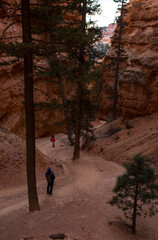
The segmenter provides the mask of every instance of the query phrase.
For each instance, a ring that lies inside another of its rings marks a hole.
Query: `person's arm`
[[[55,176],[53,172],[52,174],[52,178],[55,179]]]

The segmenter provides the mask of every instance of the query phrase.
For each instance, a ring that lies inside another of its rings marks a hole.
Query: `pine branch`
[[[15,4],[13,5],[12,3],[12,8],[10,4],[7,5],[11,7],[6,8],[2,7],[0,7],[1,9],[6,11],[6,12],[10,11],[8,12],[13,11],[15,14],[15,12],[20,11],[21,11],[21,8],[17,6],[19,5]],[[2,15],[2,16],[7,17],[6,15]]]
[[[42,92],[42,93],[48,97],[48,98],[52,100],[52,99],[46,92],[41,89],[35,88],[34,86],[34,90]]]
[[[36,69],[37,69],[50,70],[47,68],[36,65],[34,65]]]
[[[5,35],[6,31],[12,26],[15,24],[20,22],[21,24],[21,21],[16,21],[11,23],[4,29],[4,30],[1,37],[0,36],[1,41]]]
[[[18,38],[22,38],[22,36],[15,36],[11,37],[7,37],[3,38],[3,40],[14,39]]]
[[[4,15],[0,15],[2,19],[4,16],[4,18],[8,17],[6,18],[12,18],[21,17],[21,14],[16,14],[18,15],[6,15],[8,16]]]

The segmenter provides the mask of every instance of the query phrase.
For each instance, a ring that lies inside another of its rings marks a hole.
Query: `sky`
[[[97,25],[100,27],[104,26],[108,26],[109,24],[114,22],[115,16],[116,11],[118,4],[116,3],[112,0],[98,0],[98,1],[101,6],[102,11],[101,15],[95,15],[92,19],[92,20],[97,21]]]

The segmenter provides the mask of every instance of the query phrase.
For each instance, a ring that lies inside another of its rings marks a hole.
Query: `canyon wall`
[[[24,97],[24,80],[23,63],[23,59],[19,59],[18,61],[12,64],[0,66],[0,125],[6,128],[13,133],[17,134],[21,137],[25,138],[25,120]],[[35,115],[36,133],[36,137],[52,134],[52,132],[61,132],[65,130],[64,117],[63,111],[56,109],[51,109],[47,108],[39,109],[36,108]],[[34,80],[34,99],[35,103],[39,103],[43,102],[48,103],[55,99],[61,104],[61,100],[60,92],[56,79],[47,79],[50,81],[45,81],[37,77]],[[12,22],[17,19],[6,17],[12,9],[7,11],[9,12],[1,11],[0,22],[0,36],[5,34],[6,42],[13,42],[15,41],[22,42],[22,28],[21,23],[18,23],[11,25]],[[46,67],[47,63],[42,59],[38,58],[34,59],[34,64],[42,67]],[[7,57],[1,54],[0,58],[0,62],[7,61],[11,61],[14,59],[11,57]],[[20,0],[8,0],[12,5],[16,4],[20,4]],[[19,16],[17,20],[21,20]],[[3,29],[7,29],[5,33]],[[6,27],[10,25],[9,29]]]
[[[127,7],[128,11],[125,18],[128,24],[126,31],[123,35],[122,42],[125,51],[120,66],[119,92],[118,101],[118,115],[122,115],[128,117],[142,115],[146,115],[157,111],[158,99],[158,0],[131,0]],[[1,125],[10,131],[22,137],[25,137],[25,121],[24,98],[23,62],[21,60],[9,66],[5,65],[0,67],[0,124]],[[115,74],[113,67],[109,68],[107,66],[113,59],[116,63],[116,54],[113,45],[105,58],[104,65],[103,88],[100,103],[102,109],[100,110],[99,117],[104,119],[112,115],[112,99],[114,86]],[[62,111],[55,109],[48,110],[44,109],[36,112],[36,137],[42,136],[56,132],[61,132],[65,130],[64,122],[64,115]],[[36,103],[45,102],[50,102],[50,99],[56,98],[61,103],[60,91],[57,85],[52,82],[43,82],[42,79],[36,78],[34,82],[34,97]],[[21,24],[16,24],[8,28],[6,34],[7,37],[13,37],[21,35]],[[3,18],[1,14],[0,19],[0,34],[1,36],[6,26],[11,23],[11,18]],[[37,62],[40,66],[45,66],[46,64],[42,59],[38,59]],[[68,96],[72,90],[72,86],[68,86],[67,92]],[[10,2],[20,2],[17,0],[10,0]],[[1,61],[6,59],[1,57]],[[63,123],[60,126],[59,122]]]
[[[129,117],[149,114],[158,111],[158,40],[158,0],[131,0],[126,8],[128,10],[124,19],[128,24],[122,38],[122,44],[125,52],[124,53],[120,63],[120,73],[118,91],[118,100],[117,109],[118,115],[121,115],[125,117]],[[113,95],[115,76],[114,66],[108,67],[107,66],[113,59],[116,64],[116,54],[113,44],[105,59],[104,64],[103,89],[100,104],[102,108],[99,116],[104,119],[112,115],[113,103]]]
[[[25,120],[24,97],[24,91],[23,68],[23,62],[10,66],[11,67],[6,66],[1,69],[0,74],[0,124],[1,125],[6,128],[13,133],[25,138]],[[64,118],[63,112],[57,109],[36,109],[35,113],[36,135],[37,137],[49,134],[53,132],[59,132],[64,130],[64,124],[60,125],[55,123],[63,122]],[[52,82],[42,82],[42,79],[35,79],[34,84],[34,99],[35,103],[45,102],[47,103],[51,102],[54,97],[61,102],[60,93],[59,88]]]
[[[102,33],[102,37],[101,42],[102,42],[106,45],[107,43],[110,47],[111,43],[111,39],[114,34],[114,32],[116,28],[117,24],[111,23],[113,24],[109,24],[106,29],[105,31],[103,28]]]

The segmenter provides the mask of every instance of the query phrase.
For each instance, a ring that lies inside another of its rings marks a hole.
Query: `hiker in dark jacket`
[[[53,172],[53,170],[52,172],[50,166],[47,170],[47,172],[45,174],[47,181],[47,194],[51,195],[52,193],[54,182],[55,176]]]
[[[51,137],[52,145],[52,147],[55,147],[55,138],[53,134]]]

